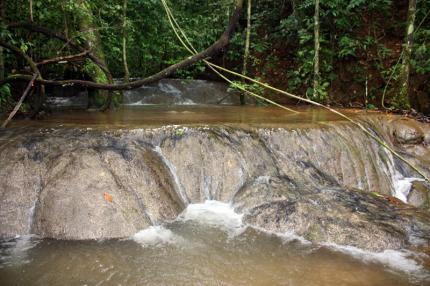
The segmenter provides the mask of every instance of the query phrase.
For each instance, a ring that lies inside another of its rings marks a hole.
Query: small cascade
[[[202,80],[190,80],[168,79],[162,79],[157,83],[151,84],[137,89],[124,91],[124,99],[123,104],[129,106],[158,105],[235,105],[239,104],[238,97],[235,93],[228,91],[228,86],[221,82],[214,82]]]
[[[28,221],[28,233],[31,233],[32,228],[34,220],[36,207],[36,200],[33,205],[29,210]]]
[[[154,149],[154,150],[160,157],[163,162],[167,167],[168,168],[170,173],[174,180],[176,188],[177,193],[179,194],[182,201],[186,206],[189,202],[189,200],[178,177],[176,169],[174,165],[172,165],[170,161],[166,159],[166,158],[163,154],[161,149],[158,145]]]
[[[388,159],[387,161],[388,169],[387,175],[391,178],[392,186],[392,191],[391,195],[397,198],[405,203],[408,203],[408,196],[410,192],[412,187],[412,183],[416,181],[425,181],[421,178],[413,177],[409,177],[405,175],[399,170],[395,160],[393,154],[385,150],[384,151]]]

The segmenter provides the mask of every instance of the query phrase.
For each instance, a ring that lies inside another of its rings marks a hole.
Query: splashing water
[[[174,244],[182,241],[183,239],[179,236],[175,234],[170,230],[162,226],[152,226],[148,228],[140,231],[133,236],[133,240],[142,245],[143,246],[161,246],[164,244]]]
[[[225,230],[237,230],[243,227],[242,220],[243,215],[236,213],[231,205],[217,201],[213,200],[208,200],[203,203],[197,204],[190,204],[185,210],[177,219],[184,222],[189,221],[195,221],[199,223],[217,227],[221,228]]]

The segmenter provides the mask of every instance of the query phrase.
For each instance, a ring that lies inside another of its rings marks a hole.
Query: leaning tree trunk
[[[242,74],[246,75],[247,73],[247,65],[250,52],[250,47],[251,27],[251,4],[252,0],[248,0],[247,9],[247,24],[246,33],[245,48],[243,62],[243,67]],[[245,97],[244,93],[240,93],[240,101],[241,105],[245,105]]]
[[[122,49],[123,57],[124,75],[124,81],[129,83],[130,75],[127,62],[127,0],[124,0],[123,5],[123,20],[122,27],[123,31],[122,40]]]
[[[407,21],[406,38],[403,50],[403,56],[399,83],[400,89],[397,95],[394,99],[394,106],[398,108],[410,108],[409,93],[409,88],[410,66],[410,61],[412,52],[413,42],[414,29],[416,14],[416,0],[409,0],[408,16]]]
[[[313,90],[313,98],[314,100],[319,98],[320,78],[320,61],[319,57],[320,43],[320,33],[319,12],[319,0],[315,0],[315,5],[314,26],[314,69]]]
[[[78,1],[81,14],[79,24],[81,32],[84,34],[84,37],[87,42],[87,49],[91,51],[101,62],[101,64],[106,68],[103,71],[100,67],[93,63],[88,63],[90,66],[90,75],[93,81],[97,83],[106,83],[113,84],[113,78],[111,74],[108,70],[103,49],[101,44],[100,35],[97,30],[94,21],[94,17],[89,3],[85,0]],[[110,107],[112,102],[112,93],[104,91],[96,91],[96,94],[92,98],[92,104],[98,107],[102,107],[102,109],[106,109]],[[101,101],[107,96],[106,100],[103,102]]]

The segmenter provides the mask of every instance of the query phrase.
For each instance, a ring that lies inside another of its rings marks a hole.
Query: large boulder
[[[105,135],[101,132],[96,131],[89,133],[73,130],[64,131],[59,135],[45,133],[33,134],[27,139],[18,143],[18,147],[11,144],[0,153],[1,159],[9,163],[0,166],[0,204],[0,238],[32,233],[45,237],[61,239],[85,239],[116,238],[129,236],[146,227],[174,219],[185,208],[185,204],[177,194],[175,183],[161,157],[147,144],[135,144],[131,142],[121,142],[115,135]]]
[[[420,244],[428,244],[430,236],[430,215],[408,207],[400,202],[379,195],[361,191],[341,188],[321,189],[305,189],[292,183],[288,178],[281,178],[275,177],[256,180],[254,183],[246,186],[236,194],[233,203],[237,210],[244,212],[245,222],[253,226],[277,233],[293,232],[314,243],[333,243],[343,245],[349,245],[374,251],[380,251],[386,249],[398,249]]]

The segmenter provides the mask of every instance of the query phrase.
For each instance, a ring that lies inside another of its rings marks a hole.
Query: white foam
[[[393,154],[384,149],[388,157],[388,169],[384,172],[391,177],[393,186],[392,195],[407,204],[407,198],[411,190],[412,184],[415,181],[423,181],[422,179],[413,177],[405,177],[396,169]],[[382,168],[385,170],[385,167]]]
[[[278,237],[282,240],[283,243],[298,242],[305,245],[309,245],[313,243],[306,239],[302,236],[297,235],[296,233],[292,231],[288,231],[283,233],[271,231],[267,230],[263,228],[251,225],[248,226],[263,233],[268,235],[272,235]]]
[[[36,246],[40,241],[36,235],[21,235],[23,236],[17,235],[14,239],[7,241],[1,243],[3,250],[0,254],[0,264],[9,265],[17,265],[24,264],[29,262],[28,257],[28,251]]]
[[[412,184],[415,181],[424,181],[423,179],[412,177],[405,177],[402,175],[397,171],[396,171],[394,177],[393,175],[393,180],[394,192],[393,196],[397,198],[406,203],[407,203],[407,198],[411,190]]]
[[[366,263],[380,263],[392,269],[399,271],[405,272],[412,275],[418,276],[424,275],[425,271],[422,265],[421,265],[413,258],[418,256],[414,253],[406,250],[385,250],[381,252],[374,252],[368,251],[351,246],[346,246],[334,244],[323,244],[331,249],[350,255],[355,258]]]
[[[282,239],[285,242],[290,242],[297,241],[303,244],[307,245],[312,244],[311,242],[303,237],[298,235],[295,233],[291,231],[280,234],[278,234]]]
[[[184,240],[180,236],[175,234],[170,230],[162,226],[150,226],[150,227],[140,231],[132,237],[134,241],[144,246],[159,246],[167,244],[174,244],[182,242]]]
[[[208,200],[203,203],[193,204],[188,205],[188,206],[178,218],[178,220],[183,221],[195,221],[202,224],[219,227],[224,229],[231,230],[237,230],[243,227],[242,219],[243,215],[235,212],[231,204],[228,204],[213,200]]]

